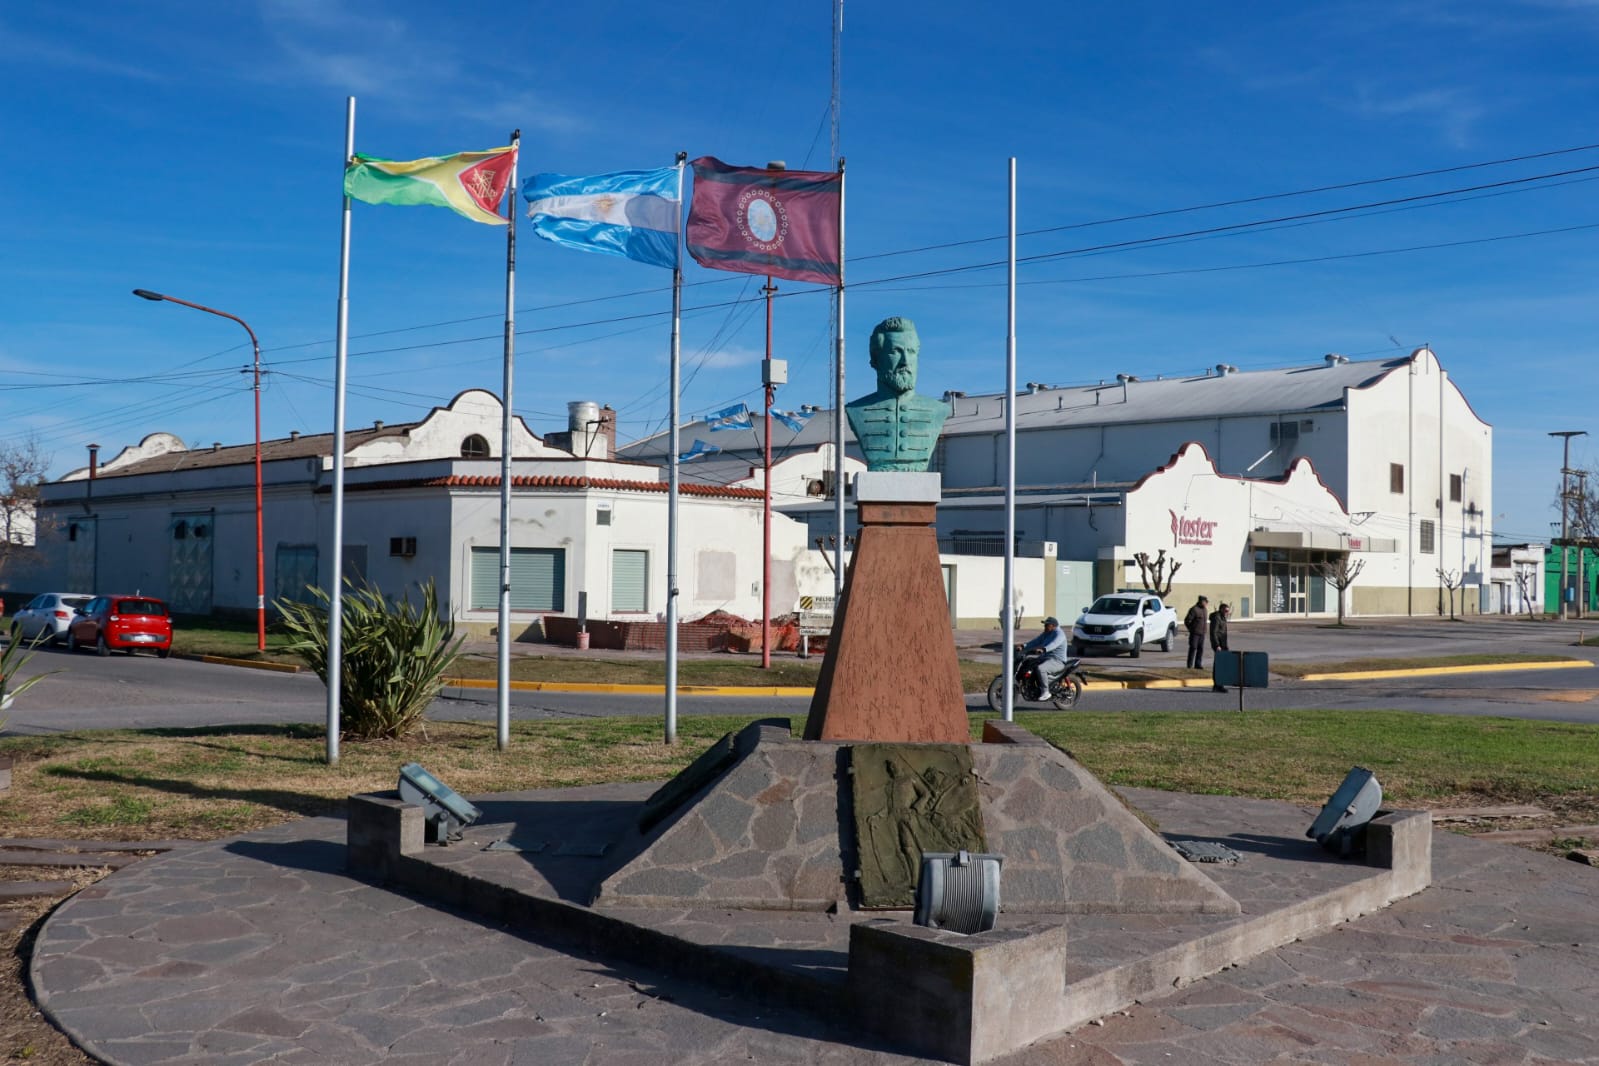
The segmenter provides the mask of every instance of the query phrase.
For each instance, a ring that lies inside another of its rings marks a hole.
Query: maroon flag
[[[688,251],[703,267],[771,276],[837,286],[841,281],[839,231],[842,185],[841,173],[792,171],[731,167],[710,156],[693,160],[695,180],[686,233]]]

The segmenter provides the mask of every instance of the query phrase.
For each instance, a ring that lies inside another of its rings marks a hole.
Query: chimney
[[[599,435],[604,441],[604,458],[614,457],[616,453],[617,417],[616,410],[606,403],[599,411]]]
[[[1333,353],[1329,353],[1324,356],[1324,361],[1328,367],[1331,367],[1349,362],[1348,357]]]
[[[222,446],[220,442],[213,442],[211,450],[214,452],[220,451]]]
[[[88,477],[91,481],[96,479],[98,466],[98,454],[100,447],[98,444],[92,443],[87,446],[89,457],[89,470]]]
[[[382,420],[374,420],[373,427],[374,431],[379,431],[384,428],[384,424]]]
[[[1238,372],[1238,368],[1234,365],[1224,363],[1220,363],[1215,366],[1216,375],[1224,377]]]
[[[299,439],[300,435],[300,431],[296,430],[291,430],[289,434],[289,438],[291,441]]]

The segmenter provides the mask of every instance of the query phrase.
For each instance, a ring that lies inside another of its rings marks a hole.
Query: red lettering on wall
[[[1214,544],[1214,530],[1218,523],[1197,517],[1193,518],[1181,517],[1174,511],[1169,509],[1174,544],[1199,545],[1203,546]]]

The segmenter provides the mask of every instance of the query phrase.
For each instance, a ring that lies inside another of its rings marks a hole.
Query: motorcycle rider
[[[1044,619],[1044,631],[1023,646],[1023,653],[1038,651],[1043,655],[1038,664],[1038,669],[1042,692],[1037,699],[1049,699],[1054,680],[1065,671],[1067,662],[1067,639],[1056,617],[1051,616]]]

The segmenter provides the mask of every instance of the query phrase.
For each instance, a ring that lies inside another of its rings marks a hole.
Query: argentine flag
[[[535,233],[548,241],[582,250],[616,255],[669,269],[677,266],[681,211],[681,171],[676,166],[654,170],[618,172],[587,177],[545,173],[534,175],[523,184],[522,192]]]
[[[705,425],[711,432],[727,430],[753,430],[754,426],[752,416],[746,404],[739,403],[711,413],[705,416]]]
[[[723,450],[717,446],[709,444],[702,440],[695,439],[689,451],[682,453],[679,457],[679,462],[689,462],[705,456],[721,452]]]

